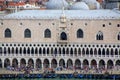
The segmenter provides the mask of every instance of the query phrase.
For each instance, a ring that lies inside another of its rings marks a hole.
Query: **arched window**
[[[120,40],[120,31],[118,35],[118,40]]]
[[[27,38],[31,38],[31,31],[28,29],[27,28],[24,32],[24,37]]]
[[[2,47],[0,47],[0,55],[2,52]]]
[[[99,31],[96,36],[96,40],[103,40],[103,33],[100,31]]]
[[[84,35],[82,30],[80,29],[78,29],[77,32],[77,38],[83,38]]]
[[[51,38],[51,31],[48,29],[47,28],[44,32],[44,37],[47,38]]]
[[[67,40],[67,34],[64,32],[62,32],[60,36],[60,39],[63,40]]]
[[[4,34],[5,38],[11,38],[11,30],[7,28],[8,29],[6,29]]]

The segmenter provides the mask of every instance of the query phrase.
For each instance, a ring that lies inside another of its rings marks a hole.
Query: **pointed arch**
[[[10,47],[8,47],[8,54],[12,53],[11,52]]]
[[[42,54],[42,50],[43,49],[39,48],[39,54]]]
[[[22,54],[22,47],[20,47],[19,53]]]
[[[114,54],[114,50],[112,48],[111,50],[111,54],[113,57]]]
[[[72,57],[73,53],[73,48],[71,48],[70,50],[70,54]]]
[[[90,55],[93,55],[93,49],[91,47],[90,51]]]
[[[64,69],[65,65],[65,60],[64,59],[60,59],[59,62],[59,66],[63,67]]]
[[[107,55],[109,55],[109,49],[107,47],[106,54]]]
[[[96,36],[96,40],[103,40],[104,36],[103,37],[103,32],[99,31]]]
[[[105,55],[105,49],[103,47],[102,51],[102,55]]]
[[[81,55],[81,48],[78,49],[78,54]]]
[[[18,66],[18,61],[15,57],[12,61],[12,67],[17,68]]]
[[[91,68],[94,68],[92,67],[97,68],[97,62],[94,58],[91,62]]]
[[[30,48],[28,46],[27,53],[30,54]]]
[[[5,46],[4,48],[4,53],[5,55],[7,50]]]
[[[48,59],[44,59],[43,64],[44,68],[49,68],[49,66],[50,64]]]
[[[60,40],[67,40],[67,34],[64,32],[62,32],[60,36]]]
[[[24,47],[23,53],[26,54],[26,47]]]
[[[31,33],[30,29],[25,29],[24,34],[24,38],[31,38]]]
[[[11,38],[12,37],[12,33],[10,29],[8,27],[6,30],[5,28],[4,37],[7,38]]]
[[[2,52],[2,47],[0,47],[0,54],[2,54],[3,50]]]
[[[115,51],[115,55],[118,55],[118,49],[116,47]]]
[[[26,66],[26,61],[23,57],[20,61],[20,64],[21,68]]]
[[[83,38],[84,36],[83,30],[82,29],[78,29],[77,32],[77,38]]]
[[[115,64],[116,66],[120,66],[120,60],[117,60]]]
[[[59,54],[61,54],[61,48],[59,48]]]
[[[51,49],[51,54],[52,56],[54,51],[52,47]]]
[[[49,54],[49,48],[47,48],[47,54]]]
[[[94,55],[97,55],[97,49],[95,47],[94,51]]]
[[[38,48],[36,46],[35,50],[35,54],[38,54]]]
[[[34,54],[34,48],[32,46],[31,50],[31,54]]]
[[[12,54],[14,54],[14,47],[12,47]]]
[[[74,51],[75,56],[77,56],[77,48],[75,48]]]
[[[117,40],[120,40],[120,33],[119,31],[117,38]]]
[[[72,68],[73,66],[73,61],[70,59],[68,59],[67,62],[67,68]]]
[[[99,47],[98,51],[98,55],[101,55],[101,49]]]
[[[56,47],[54,50],[54,54],[57,55],[57,51],[58,52]]]
[[[83,68],[88,68],[89,66],[89,61],[86,59],[84,59],[83,62]]]
[[[66,49],[66,54],[69,55],[69,48]]]
[[[51,68],[56,68],[57,66],[57,60],[56,59],[52,59],[51,64]]]
[[[51,33],[50,29],[45,29],[44,34],[44,38],[51,38]]]
[[[62,54],[65,55],[65,48],[62,49]]]
[[[10,61],[7,57],[4,61],[4,66],[6,69],[9,65],[10,67]]]
[[[85,55],[85,49],[83,47],[82,51],[82,55]]]
[[[2,60],[0,58],[0,68],[2,68]]]
[[[39,69],[37,68],[41,69],[42,67],[42,63],[40,59],[38,59],[40,58],[36,59],[36,68]]]
[[[107,63],[107,69],[112,69],[114,65],[113,66],[113,61],[112,60],[108,60]]]
[[[43,54],[46,54],[46,50],[47,49],[43,48]]]
[[[81,69],[81,61],[78,59],[76,59],[75,62],[75,68],[77,69]]]
[[[17,55],[18,53],[18,47],[16,47],[15,52]]]
[[[105,62],[102,58],[99,62],[99,68],[104,69],[105,67]]]
[[[31,57],[28,61],[28,66],[32,68],[34,68],[34,61]]]
[[[89,55],[89,49],[87,47],[86,51],[86,55]]]

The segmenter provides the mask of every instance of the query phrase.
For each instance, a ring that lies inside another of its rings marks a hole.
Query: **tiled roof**
[[[64,12],[68,20],[69,19],[120,19],[120,11],[112,10],[65,10]],[[23,11],[22,11],[15,13],[10,14],[3,17],[3,19],[59,19],[62,14],[62,10],[25,10]]]
[[[9,2],[8,6],[22,6],[26,4],[23,2],[16,3],[14,2]]]

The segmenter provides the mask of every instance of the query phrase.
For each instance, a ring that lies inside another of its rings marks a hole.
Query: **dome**
[[[101,7],[99,2],[96,1],[96,9],[100,9],[100,7]]]
[[[71,6],[70,9],[73,10],[89,10],[89,9],[88,5],[84,2],[77,2]]]
[[[99,9],[100,8],[100,4],[95,0],[81,0],[84,2],[88,5],[90,9]]]
[[[46,4],[46,8],[49,9],[62,9],[64,7],[66,10],[68,7],[68,3],[64,0],[49,0]]]

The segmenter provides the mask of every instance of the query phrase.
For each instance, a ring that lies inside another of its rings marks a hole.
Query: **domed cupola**
[[[95,0],[81,0],[84,2],[90,7],[88,8],[92,10],[95,9],[100,9],[100,3],[99,3]]]
[[[46,8],[49,9],[62,9],[64,5],[65,10],[66,9],[68,8],[68,2],[67,4],[66,0],[49,0],[46,4]]]
[[[70,8],[70,10],[89,10],[89,9],[88,5],[84,2],[77,2],[73,4]]]

